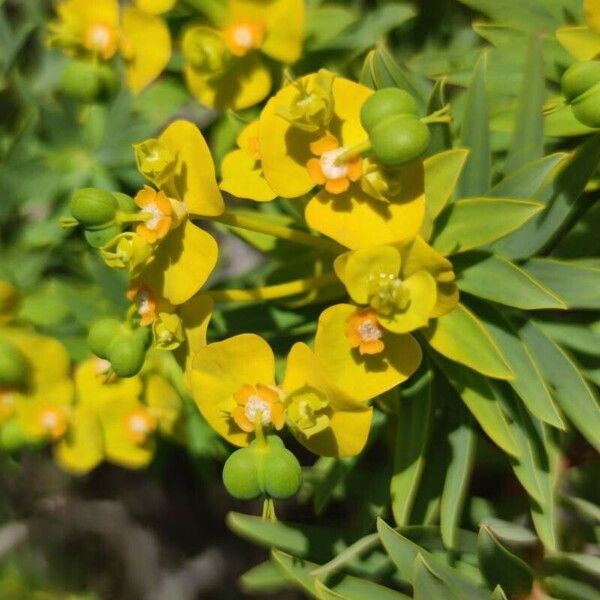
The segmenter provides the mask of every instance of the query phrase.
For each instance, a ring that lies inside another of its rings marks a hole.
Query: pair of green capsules
[[[561,79],[561,85],[562,91],[575,117],[583,124],[592,128],[600,128],[600,60],[591,60],[589,61],[575,63],[566,70]]]

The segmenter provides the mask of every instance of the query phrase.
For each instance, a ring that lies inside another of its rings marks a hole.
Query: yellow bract
[[[300,57],[304,31],[304,4],[302,0],[264,0],[260,2],[249,0],[229,0],[224,3],[225,22],[219,24],[219,29],[201,25],[193,25],[185,29],[182,40],[182,47],[185,63],[184,72],[189,88],[197,99],[207,106],[239,110],[254,105],[266,97],[271,88],[271,72],[259,53],[263,53],[278,62],[293,63]]]
[[[194,124],[182,120],[171,123],[156,140],[148,140],[136,146],[136,156],[140,172],[161,188],[158,193],[146,185],[144,195],[138,202],[151,219],[140,225],[138,233],[145,235],[148,240],[156,238],[158,242],[151,261],[141,274],[141,278],[158,294],[174,305],[182,304],[192,297],[205,282],[215,266],[218,252],[217,244],[213,237],[192,223],[187,216],[216,216],[224,211],[224,203],[216,182],[214,166],[209,149],[201,133]],[[163,205],[162,198],[169,202],[178,216],[174,219]],[[170,230],[162,231],[167,222]]]
[[[162,19],[145,11],[143,6],[130,6],[120,11],[118,0],[62,0],[57,6],[57,18],[50,26],[50,42],[65,49],[70,54],[87,58],[98,57],[104,60],[110,60],[119,50],[125,61],[125,72],[128,85],[132,92],[137,93],[159,76],[171,57],[171,40],[168,28]],[[159,2],[150,0],[140,0],[139,4],[146,5],[156,13],[161,12],[157,10]]]
[[[276,196],[264,177],[262,170],[260,148],[258,134],[258,121],[254,121],[245,127],[237,138],[238,149],[229,152],[224,158],[221,166],[222,180],[220,184],[220,189],[238,197],[262,202],[274,200]]]
[[[362,165],[353,158],[337,163],[338,158],[346,150],[364,142],[368,138],[360,122],[360,111],[364,101],[373,93],[370,89],[322,70],[318,73],[309,75],[285,87],[268,101],[261,115],[259,129],[259,140],[264,177],[276,195],[292,198],[309,193],[318,182],[324,186],[306,207],[305,218],[310,227],[352,249],[362,248],[387,243],[407,242],[417,235],[425,215],[424,176],[423,163],[418,161],[391,171],[379,170],[377,177],[384,177],[386,172],[394,179],[387,185],[373,187],[372,161],[362,161]],[[301,107],[307,107],[306,116],[301,114]],[[335,139],[335,147],[324,142]],[[383,191],[387,194],[382,202]]]

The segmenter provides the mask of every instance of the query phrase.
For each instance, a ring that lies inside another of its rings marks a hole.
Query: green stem
[[[215,26],[220,27],[225,26],[230,19],[229,12],[226,7],[224,2],[221,0],[185,0],[186,4],[203,13]]]
[[[327,563],[312,571],[310,575],[316,577],[329,576],[339,571],[350,561],[364,553],[371,550],[380,544],[379,534],[376,533],[365,536],[344,550],[333,559]]]
[[[148,221],[153,218],[153,213],[141,211],[137,213],[130,213],[118,211],[115,218],[118,224],[144,222]]]
[[[328,273],[323,275],[302,279],[294,280],[286,283],[247,289],[211,290],[206,293],[216,302],[244,302],[277,299],[295,295],[318,288],[330,286],[338,283],[338,279],[334,273]]]
[[[420,119],[422,123],[426,124],[443,123],[447,123],[452,122],[452,117],[449,112],[450,108],[449,104],[444,106],[444,107]]]
[[[336,158],[335,163],[336,166],[340,166],[352,159],[371,149],[371,143],[369,139],[367,139],[352,147],[346,150]]]
[[[343,248],[334,241],[319,237],[314,236],[310,234],[266,221],[259,217],[246,215],[228,211],[218,216],[210,217],[210,220],[232,227],[235,227],[269,235],[274,237],[308,246],[313,248],[338,254],[342,252]]]

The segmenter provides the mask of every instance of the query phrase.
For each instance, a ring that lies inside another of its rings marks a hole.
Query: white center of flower
[[[136,301],[138,305],[138,313],[141,317],[151,310],[150,301],[150,296],[148,292],[144,291],[140,291],[136,297]]]
[[[50,410],[45,410],[41,415],[41,423],[43,427],[47,430],[51,430],[55,428],[58,424],[58,416],[56,411]]]
[[[255,423],[259,415],[262,425],[268,425],[271,421],[271,412],[269,403],[264,400],[258,395],[251,395],[248,399],[244,408],[244,414],[251,423]]]
[[[129,428],[132,433],[137,434],[143,435],[148,433],[149,429],[147,421],[142,415],[133,415],[129,418],[128,425]]]
[[[379,340],[383,334],[380,328],[376,324],[371,321],[365,321],[356,328],[360,337],[363,342],[370,342]]]
[[[238,25],[233,32],[233,38],[236,44],[244,48],[249,49],[252,47],[254,39],[252,30],[246,25]]]
[[[97,375],[104,374],[111,366],[111,364],[109,360],[98,358],[97,356],[95,365],[96,369],[96,373]]]
[[[336,165],[337,158],[347,150],[343,147],[342,147],[323,153],[320,159],[320,164],[322,172],[326,179],[338,179],[347,176],[348,170],[347,164]]]
[[[145,222],[145,226],[150,230],[155,230],[158,226],[163,215],[159,207],[154,203],[150,203],[144,207],[144,212],[153,215],[150,219]]]
[[[89,39],[92,45],[96,48],[100,50],[106,49],[110,42],[111,37],[111,33],[109,29],[106,25],[102,24],[95,24],[90,28],[89,35]]]

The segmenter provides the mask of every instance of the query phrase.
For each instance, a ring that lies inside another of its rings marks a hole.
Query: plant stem
[[[450,108],[449,105],[445,105],[444,107],[420,119],[422,123],[426,124],[441,123],[448,123],[452,122],[452,117],[449,112]]]
[[[302,279],[294,280],[286,283],[247,289],[212,290],[207,292],[215,302],[242,302],[282,298],[323,287],[327,287],[338,283],[338,279],[334,273],[328,273],[323,275]]]
[[[352,147],[346,150],[336,158],[335,163],[338,166],[340,166],[352,159],[371,149],[371,143],[369,139],[367,139]]]
[[[314,236],[310,234],[283,226],[267,222],[259,217],[245,215],[233,212],[227,212],[215,217],[210,217],[210,220],[221,223],[228,226],[235,227],[269,235],[277,238],[305,245],[320,250],[331,252],[338,254],[342,252],[343,248],[335,242],[324,238]]]

